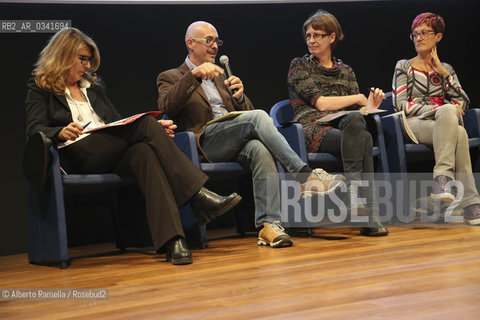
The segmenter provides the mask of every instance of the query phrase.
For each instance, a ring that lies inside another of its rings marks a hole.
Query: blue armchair
[[[41,133],[37,133],[27,143],[24,158],[24,170],[28,183],[28,258],[31,263],[38,264],[55,264],[59,263],[61,268],[66,268],[69,264],[66,213],[66,207],[69,199],[77,199],[79,195],[95,194],[102,193],[102,204],[110,208],[113,223],[116,246],[122,250],[130,246],[135,247],[148,246],[152,245],[145,214],[142,214],[143,200],[140,191],[137,198],[130,188],[136,187],[133,180],[122,179],[117,174],[62,174],[58,151]],[[189,245],[204,247],[206,239],[205,226],[199,226],[188,205],[180,209],[182,223]],[[185,143],[190,143],[189,136],[185,134],[178,134],[175,138],[175,142],[181,146]],[[126,193],[126,197],[117,195],[118,192]]]
[[[295,127],[295,130],[289,130],[293,135],[288,137],[284,135],[292,148],[304,159],[304,153],[306,153],[306,158],[308,163],[336,163],[341,165],[341,160],[332,154],[319,152],[315,153],[307,153],[304,139],[303,128],[300,123],[293,123],[293,111],[289,100],[284,100],[275,104],[270,111],[270,116],[273,118],[275,126],[281,131],[290,126]],[[372,133],[374,144],[373,154],[379,161],[379,166],[377,166],[377,171],[387,173],[390,171],[388,166],[385,142],[381,125],[380,118],[377,116],[373,116],[373,125],[369,125],[369,128]]]

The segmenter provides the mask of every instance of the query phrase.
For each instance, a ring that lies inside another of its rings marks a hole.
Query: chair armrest
[[[469,138],[480,137],[480,109],[467,109],[466,111],[465,109],[465,114],[463,119],[464,121],[464,126],[467,132]]]
[[[176,133],[173,139],[174,142],[181,151],[200,169],[200,164],[197,146],[196,141],[196,137],[194,133],[190,131],[185,131]],[[165,112],[162,117],[163,120],[169,120],[168,116]]]
[[[197,146],[196,141],[196,137],[194,133],[190,131],[175,133],[173,140],[177,146],[198,168],[200,168],[200,164]]]
[[[403,136],[403,130],[400,117],[395,116],[389,117],[384,117],[380,119],[385,142],[386,149],[389,167],[391,172],[406,172],[407,168],[406,161],[405,144]]]
[[[290,146],[305,163],[308,163],[307,153],[306,148],[303,128],[301,124],[297,123],[293,123],[286,125],[281,125],[277,127],[278,131],[282,134]]]
[[[49,149],[56,151],[55,147],[51,147],[52,143],[51,139],[47,138],[43,132],[37,132],[27,139],[27,141],[23,156],[23,171],[27,182],[31,185],[38,191],[43,190],[47,178],[49,162]]]
[[[374,146],[379,146],[380,141],[379,140],[384,138],[383,129],[381,125],[380,115],[374,114],[376,115],[369,115],[365,116],[367,127],[368,132],[372,135]]]
[[[388,160],[386,144],[381,119],[379,115],[374,115],[373,118],[375,124],[376,130],[376,137],[374,137],[374,146],[378,146],[380,150],[380,155],[382,163],[384,173],[390,172],[390,169],[388,164]]]

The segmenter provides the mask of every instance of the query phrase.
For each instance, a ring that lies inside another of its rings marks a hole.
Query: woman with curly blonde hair
[[[60,95],[64,94],[67,81],[68,73],[74,62],[80,48],[87,45],[91,51],[92,55],[89,59],[90,65],[89,72],[95,72],[100,64],[100,54],[94,41],[79,30],[75,28],[69,28],[64,32],[60,32],[54,35],[48,45],[41,51],[39,59],[33,72],[35,76],[35,81],[38,86],[46,90],[51,90]],[[95,83],[95,77],[89,73],[85,73],[84,78],[90,82]]]
[[[190,203],[195,216],[200,224],[204,224],[231,209],[240,201],[241,197],[234,193],[227,197],[220,196],[203,187],[208,177],[197,168],[176,146],[170,138],[176,126],[172,121],[156,121],[152,116],[143,116],[131,123],[120,126],[106,128],[90,133],[85,133],[84,129],[88,124],[90,129],[99,127],[122,118],[107,96],[104,83],[91,73],[98,69],[100,62],[100,55],[94,41],[74,27],[60,31],[52,37],[47,45],[42,51],[33,74],[27,85],[26,109],[27,135],[31,136],[41,132],[55,144],[59,151],[61,165],[68,173],[100,173],[113,172],[123,177],[135,179],[145,197],[147,218],[154,246],[158,253],[165,252],[168,260],[175,264],[192,264],[192,255],[186,244],[178,209],[187,203]]]

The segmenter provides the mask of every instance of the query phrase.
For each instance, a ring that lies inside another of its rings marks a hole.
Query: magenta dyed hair
[[[422,13],[417,16],[413,21],[411,28],[412,31],[416,28],[424,23],[425,23],[429,26],[432,27],[436,34],[437,33],[443,33],[445,28],[445,24],[444,20],[440,15],[432,13],[426,12],[428,13]]]

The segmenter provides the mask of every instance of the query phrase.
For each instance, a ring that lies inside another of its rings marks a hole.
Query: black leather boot
[[[179,265],[192,264],[193,260],[191,251],[189,250],[187,246],[184,238],[180,237],[175,237],[167,242],[164,247],[166,253],[167,261],[171,261],[173,265]]]
[[[203,187],[202,187],[198,193],[190,200],[190,204],[193,212],[197,220],[200,225],[204,225],[227,212],[237,205],[242,199],[242,197],[236,193],[233,193],[228,196],[224,197],[217,194]]]

